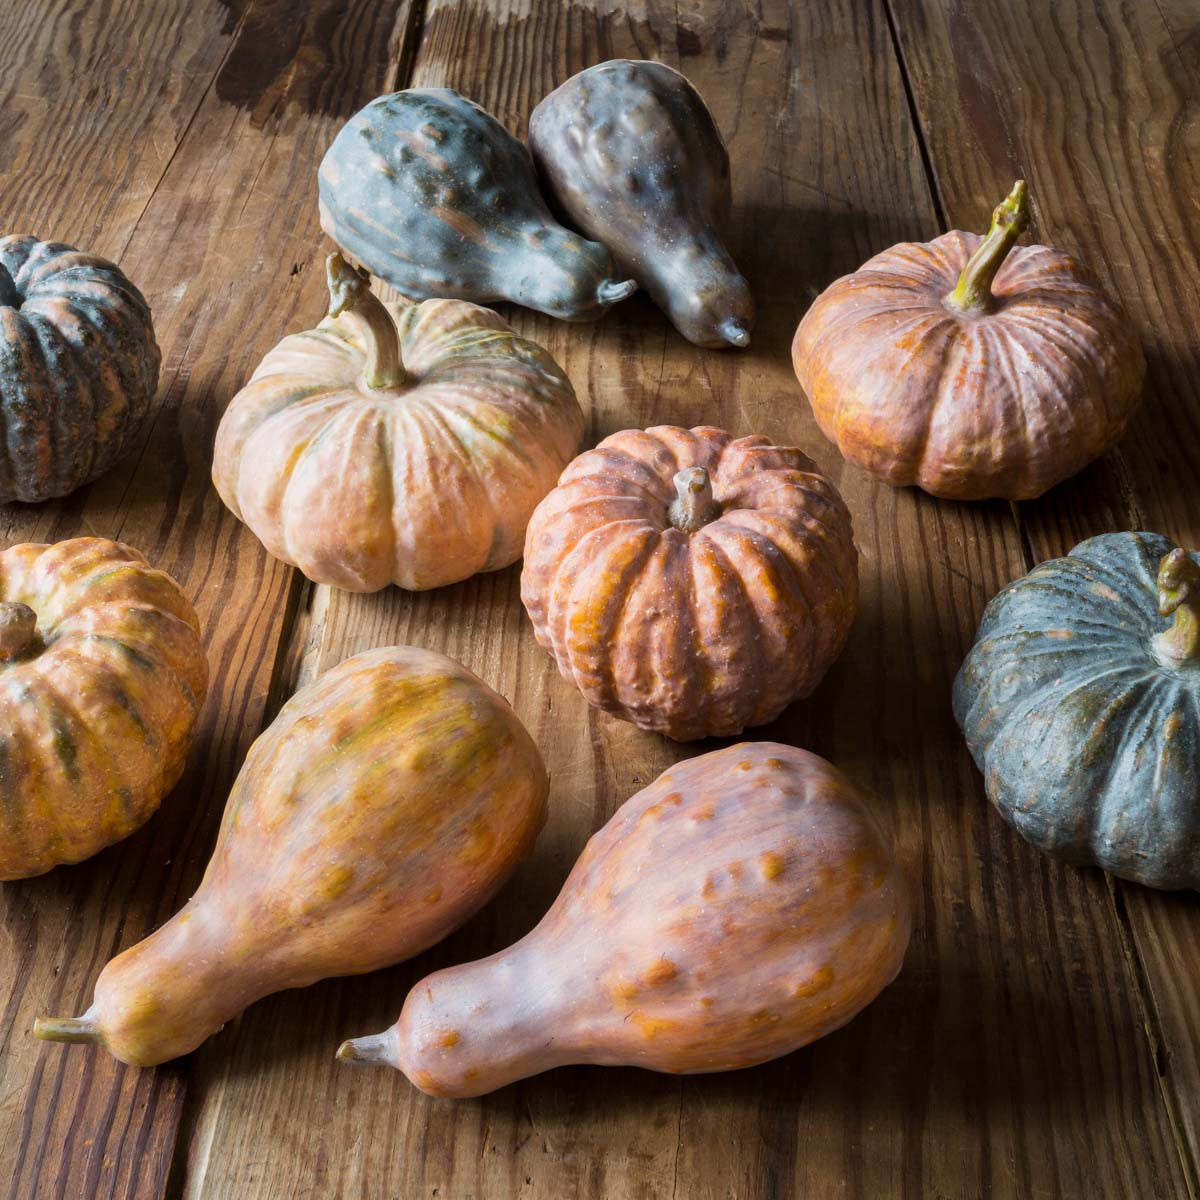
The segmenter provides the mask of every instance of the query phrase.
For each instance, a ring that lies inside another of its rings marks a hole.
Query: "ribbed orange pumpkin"
[[[812,691],[843,646],[857,609],[857,563],[848,511],[837,491],[798,449],[776,446],[763,436],[736,438],[721,429],[664,427],[615,433],[572,463],[529,521],[521,592],[538,640],[590,703],[638,725],[680,740],[729,735],[773,719],[788,704]]]
[[[276,556],[314,580],[358,592],[375,591],[393,583],[409,589],[428,589],[508,566],[519,557],[528,517],[579,446],[584,420],[568,379],[544,349],[516,335],[496,313],[464,301],[442,300],[384,305],[371,294],[366,277],[335,254],[329,258],[330,316],[316,329],[289,336],[270,352],[224,414],[216,438],[213,479],[224,502]]]
[[[953,230],[930,243],[894,245],[825,290],[802,319],[793,343],[793,364],[820,426],[848,460],[895,486],[916,485],[935,496],[958,500],[1035,498],[1084,467],[1118,441],[1141,394],[1146,363],[1129,319],[1071,256],[1045,246],[1014,246],[1029,217],[1025,184],[1020,181],[996,211],[987,238]]]
[[[49,545],[22,544],[0,553],[0,789],[0,879],[22,878],[83,859],[131,833],[148,819],[183,771],[195,717],[207,688],[207,667],[194,608],[169,576],[150,567],[135,549],[104,539],[80,538]]]

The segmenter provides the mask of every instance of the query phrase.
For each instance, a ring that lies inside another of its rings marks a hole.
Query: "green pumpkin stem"
[[[1154,637],[1154,649],[1161,664],[1176,669],[1187,662],[1200,662],[1200,566],[1181,548],[1176,547],[1161,559],[1158,572],[1159,612],[1163,617],[1174,616],[1172,624]]]
[[[714,498],[709,472],[701,467],[682,469],[674,475],[673,480],[676,491],[676,499],[671,503],[668,513],[671,524],[676,528],[686,533],[694,533],[717,517],[721,511]]]
[[[370,290],[368,271],[353,268],[337,251],[327,258],[327,277],[330,299],[328,316],[348,318],[354,325],[366,348],[366,359],[362,375],[363,384],[373,390],[401,387],[408,383],[408,376],[403,365],[398,334],[395,323],[384,305]]]
[[[997,273],[1029,220],[1027,187],[1024,180],[1017,180],[1007,198],[994,209],[990,231],[971,256],[959,277],[956,287],[945,299],[945,305],[965,313],[980,313],[989,311],[995,303],[991,287]]]
[[[53,1042],[99,1044],[102,1040],[99,1031],[92,1020],[86,1015],[78,1018],[62,1017],[36,1018],[34,1022],[33,1033],[40,1039]]]

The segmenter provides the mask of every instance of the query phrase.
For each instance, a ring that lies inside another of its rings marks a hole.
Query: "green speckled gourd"
[[[611,248],[621,269],[636,278],[686,339],[707,348],[745,347],[755,318],[750,290],[721,238],[730,216],[731,192],[729,157],[715,123],[701,96],[684,76],[661,62],[612,60],[579,72],[544,99],[530,116],[529,143],[536,163],[554,198],[577,228]]]
[[[996,807],[1025,838],[1043,851],[1081,865],[1095,865],[1122,877],[1162,889],[1200,888],[1200,559],[1154,533],[1114,533],[1091,538],[1004,588],[987,606],[977,638],[954,683],[954,712]]]
[[[541,196],[529,151],[489,113],[449,88],[408,89],[374,99],[346,123],[327,152],[318,172],[322,228],[342,249],[411,299],[456,298],[484,304],[505,299],[565,320],[593,320],[636,289],[636,282],[614,280],[610,251],[557,224]]]
[[[103,474],[131,449],[146,421],[157,384],[160,356],[147,303],[139,291],[113,263],[61,243],[43,242],[29,235],[0,237],[0,501],[39,501],[64,495]]]

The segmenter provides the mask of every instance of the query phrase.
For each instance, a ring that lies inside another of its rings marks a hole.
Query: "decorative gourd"
[[[684,76],[658,62],[614,60],[581,71],[545,98],[530,116],[529,144],[542,176],[560,207],[579,229],[611,249],[621,270],[635,277],[688,341],[707,348],[747,347],[755,311],[749,288],[721,239],[730,218],[731,199],[729,158],[717,127],[702,98]]]
[[[371,294],[366,278],[334,253],[329,260],[330,316],[315,329],[289,336],[270,352],[229,406],[217,430],[213,480],[225,504],[252,529],[270,552],[316,581],[358,592],[374,591],[393,583],[409,589],[428,589],[508,566],[520,556],[527,520],[580,444],[584,421],[570,383],[547,352],[515,334],[497,314],[468,303],[444,300],[385,305]]]
[[[424,1091],[440,1096],[473,1097],[556,1066],[585,1063],[638,1066],[671,1073],[713,1072],[750,1066],[788,1053],[844,1025],[893,980],[900,968],[912,928],[907,889],[880,829],[855,789],[831,764],[808,752],[771,742],[730,746],[675,766],[624,804],[587,846],[549,912],[527,937],[490,958],[436,972],[412,988],[397,1023],[383,1033],[346,1042],[338,1052],[342,1060],[392,1064]]]
[[[341,248],[411,299],[451,297],[480,302],[508,300],[565,320],[593,320],[637,289],[633,280],[614,281],[610,251],[569,231],[555,221],[540,194],[530,154],[492,115],[448,88],[417,88],[377,97],[345,124],[322,161],[318,177],[321,225]]]
[[[0,554],[0,880],[23,878],[87,858],[133,832],[151,816],[184,769],[196,715],[207,689],[207,666],[195,612],[173,578],[149,566],[137,550],[105,539],[84,537],[49,545],[21,544]]]
[[[200,888],[179,913],[159,930],[109,963],[97,980],[94,1003],[83,1017],[39,1020],[34,1033],[47,1040],[96,1042],[125,1063],[150,1066],[189,1052],[252,1002],[270,993],[334,976],[366,973],[411,956],[453,931],[492,895],[531,846],[545,818],[548,779],[537,748],[505,701],[459,664],[439,654],[408,647],[386,647],[352,657],[294,696],[252,747],[229,796],[218,840]]]
[[[1097,458],[1120,438],[1141,393],[1146,364],[1130,320],[1073,257],[1045,246],[1014,247],[1029,215],[1025,183],[1018,180],[1010,196],[996,208],[987,238],[954,230],[928,243],[895,245],[827,288],[803,317],[793,343],[793,364],[820,426],[848,460],[894,486],[916,485],[938,497],[959,500],[1035,498]]]
[[[839,494],[804,454],[758,436],[735,438],[720,429],[663,427],[618,432],[575,459],[529,521],[520,591],[537,639],[590,703],[640,726],[680,740],[729,735],[773,719],[791,702],[810,693],[841,650],[856,612],[858,582],[849,514]]]
[[[989,798],[1021,835],[1043,851],[1077,864],[1095,865],[1128,879],[1159,888],[1200,888],[1200,561],[1154,533],[1114,533],[1085,540],[1063,558],[1045,562],[1001,591],[988,605],[975,642],[954,683],[954,712],[985,781]]]
[[[6,451],[0,455],[0,501],[39,501],[64,495],[103,474],[133,448],[148,416],[157,385],[160,356],[147,303],[136,287],[111,262],[61,243],[44,242],[28,235],[0,237],[0,436]]]

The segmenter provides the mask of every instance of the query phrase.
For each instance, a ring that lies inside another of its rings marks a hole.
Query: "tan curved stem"
[[[330,297],[328,316],[343,318],[351,323],[363,342],[366,352],[362,381],[367,387],[376,390],[401,387],[410,382],[402,361],[399,338],[395,323],[384,305],[370,290],[368,272],[354,269],[337,251],[327,258],[327,279]]]

